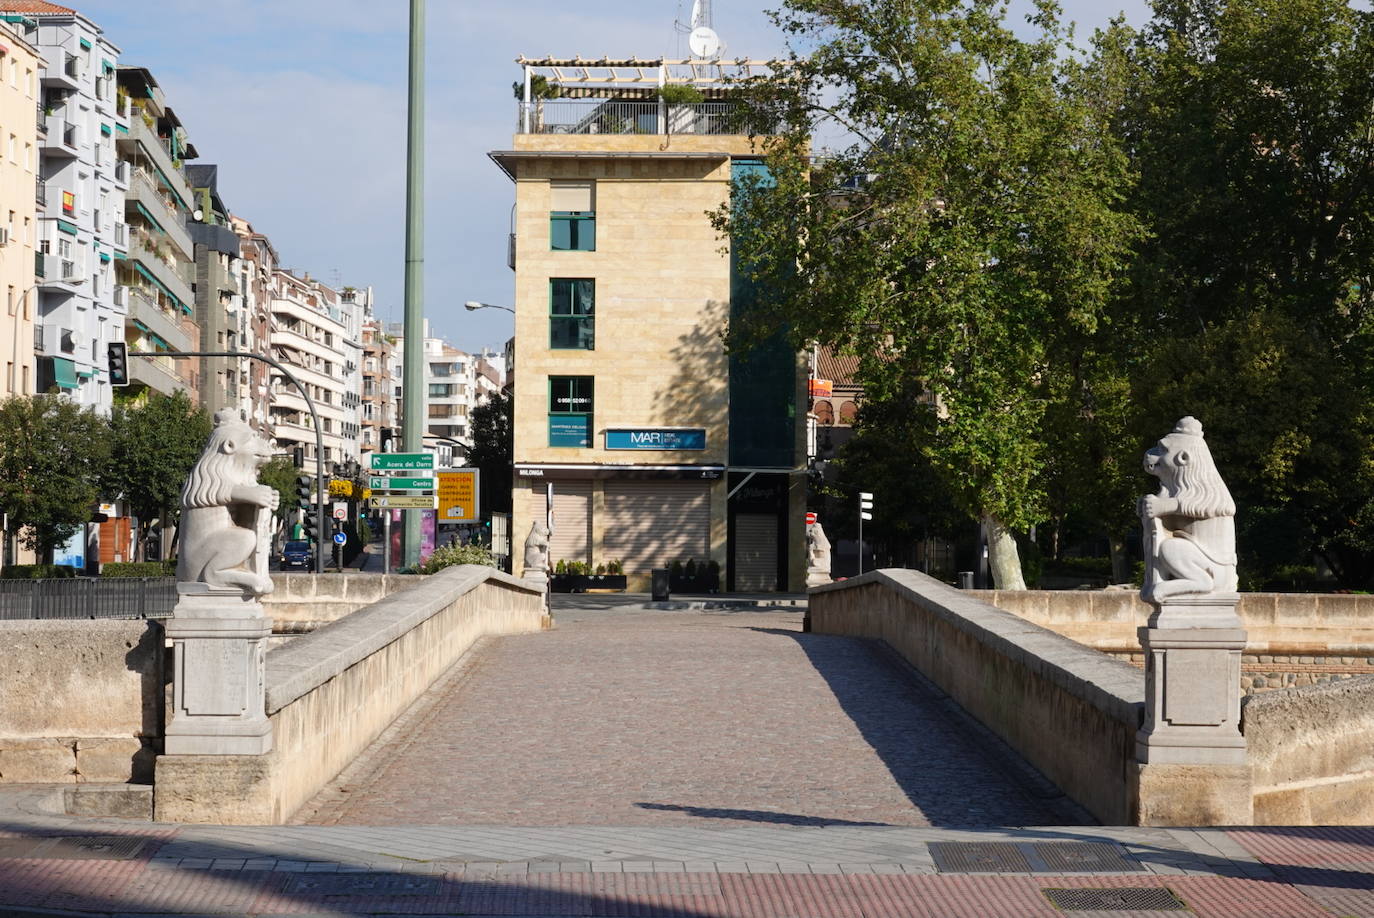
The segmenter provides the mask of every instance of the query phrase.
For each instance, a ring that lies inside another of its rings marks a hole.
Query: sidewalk
[[[1374,829],[1173,830],[1138,828],[945,829],[861,826],[754,826],[720,829],[577,826],[550,828],[441,827],[175,827],[66,817],[42,813],[45,791],[6,790],[0,853],[0,915],[68,913],[99,914],[339,915],[450,914],[505,916],[793,916],[797,918],[927,916],[936,918],[1092,915],[1141,916],[1191,914],[1209,916],[1374,916]],[[79,837],[64,847],[54,836]],[[105,847],[81,849],[81,839]]]

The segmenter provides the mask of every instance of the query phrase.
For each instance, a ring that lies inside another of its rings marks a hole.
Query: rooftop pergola
[[[787,65],[785,61],[754,60],[639,58],[532,58],[521,55],[516,61],[524,70],[526,85],[536,75],[563,89],[568,97],[590,97],[611,94],[631,97],[656,91],[659,86],[670,84],[692,85],[703,90],[720,87],[752,77],[770,74]]]

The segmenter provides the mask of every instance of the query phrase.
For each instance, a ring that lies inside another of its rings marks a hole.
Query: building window
[[[431,383],[428,387],[428,395],[432,398],[449,398],[452,394],[452,386],[448,384],[437,384]]]
[[[595,281],[590,279],[577,279],[555,278],[550,281],[550,347],[554,349],[594,349],[594,315]]]
[[[561,251],[596,251],[594,192],[594,184],[590,181],[552,181],[551,186],[551,249]]]
[[[592,427],[594,407],[594,378],[590,376],[551,376],[549,380],[549,447],[591,448],[592,444]]]

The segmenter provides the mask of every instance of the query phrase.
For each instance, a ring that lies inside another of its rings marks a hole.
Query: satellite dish
[[[694,55],[699,58],[713,58],[720,52],[721,43],[719,38],[712,28],[701,26],[691,32],[688,41],[689,47]]]

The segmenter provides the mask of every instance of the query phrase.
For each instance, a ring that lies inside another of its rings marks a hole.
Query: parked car
[[[280,570],[286,570],[298,567],[305,570],[312,570],[314,566],[314,557],[310,542],[306,540],[289,540],[284,545],[280,561]]]

